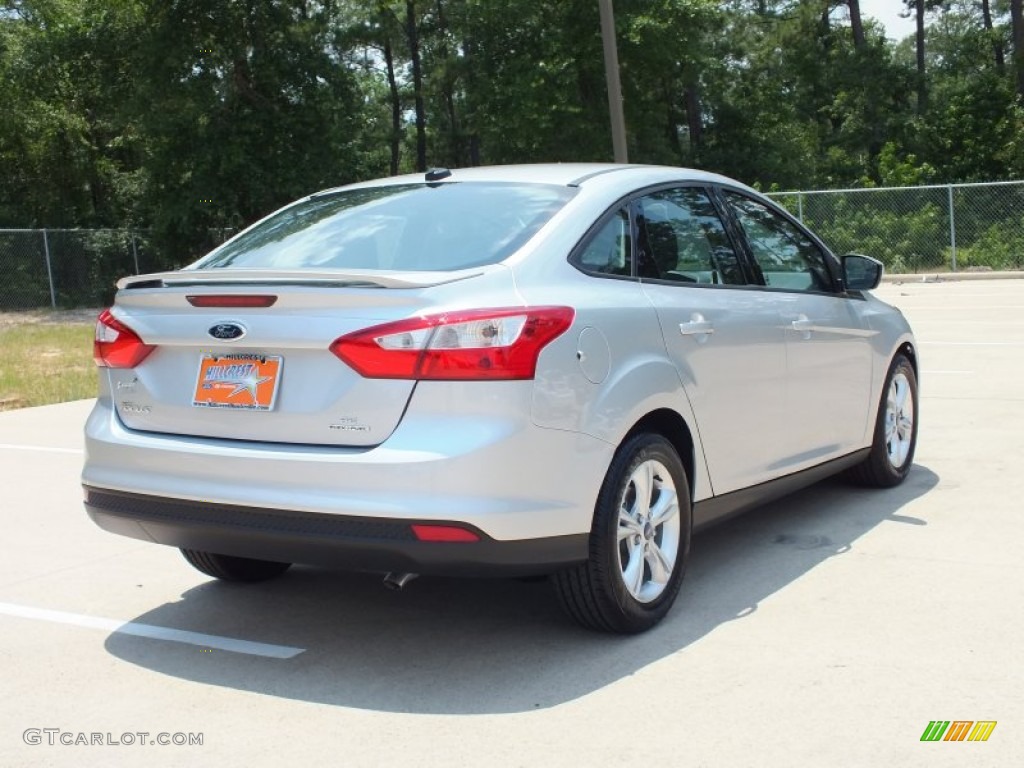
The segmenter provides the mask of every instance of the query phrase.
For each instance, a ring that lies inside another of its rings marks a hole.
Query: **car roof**
[[[591,184],[636,187],[673,182],[690,182],[722,184],[754,191],[745,185],[727,177],[695,169],[664,166],[604,163],[544,163],[445,169],[449,173],[435,183],[464,182],[506,182],[551,184],[563,186],[582,186]],[[377,179],[333,188],[316,194],[346,190],[403,184],[421,184],[427,182],[426,174],[418,173]]]

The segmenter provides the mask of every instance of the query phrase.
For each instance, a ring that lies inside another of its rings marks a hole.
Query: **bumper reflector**
[[[475,533],[469,530],[455,526],[414,524],[411,527],[416,538],[421,541],[434,542],[472,542],[479,541],[480,537]]]

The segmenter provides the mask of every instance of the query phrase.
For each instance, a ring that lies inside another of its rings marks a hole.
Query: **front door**
[[[869,403],[872,375],[872,355],[869,340],[873,333],[856,310],[861,298],[838,291],[829,268],[828,256],[802,227],[760,202],[734,191],[724,195],[744,234],[767,300],[771,301],[786,335],[787,379],[786,449],[779,467],[789,473],[850,453],[868,444],[874,410]]]

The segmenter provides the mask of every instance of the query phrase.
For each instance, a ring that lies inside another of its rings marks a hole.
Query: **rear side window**
[[[322,194],[284,209],[235,240],[220,247],[190,267],[198,269],[261,269],[309,270],[352,269],[411,271],[450,271],[500,262],[524,245],[574,195],[574,188],[539,184],[452,182],[433,185],[399,185]]]
[[[582,249],[573,256],[570,262],[585,272],[611,275],[628,276],[632,275],[632,248],[629,217],[627,209],[619,209],[592,236]]]

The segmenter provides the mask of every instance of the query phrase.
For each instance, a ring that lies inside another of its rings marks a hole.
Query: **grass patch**
[[[97,373],[92,358],[93,323],[65,323],[61,324],[33,323],[0,327],[0,410],[43,405],[95,397],[97,389]]]

